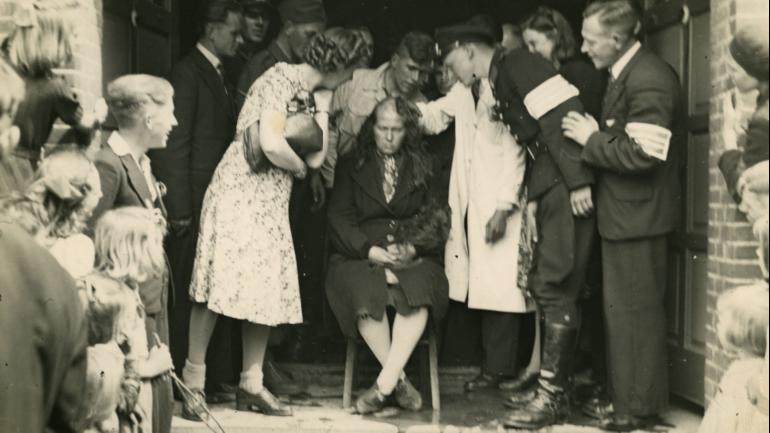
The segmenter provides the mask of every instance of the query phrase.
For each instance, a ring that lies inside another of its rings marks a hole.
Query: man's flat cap
[[[325,9],[321,0],[283,0],[278,7],[280,17],[283,22],[290,21],[295,24],[314,23],[321,22],[325,23],[327,20]]]

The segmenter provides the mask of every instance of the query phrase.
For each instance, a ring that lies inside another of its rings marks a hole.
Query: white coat
[[[445,269],[449,284],[449,297],[453,300],[468,303],[469,308],[505,312],[526,312],[527,306],[524,294],[517,283],[522,213],[519,207],[519,192],[524,176],[526,158],[524,149],[518,144],[502,122],[493,115],[494,98],[487,79],[481,79],[479,103],[475,106],[471,89],[459,83],[455,84],[446,96],[431,102],[417,104],[423,114],[421,122],[426,133],[436,134],[444,130],[454,119],[455,125],[455,146],[451,170],[448,203],[451,209],[451,228],[445,250]],[[497,209],[514,210],[508,219],[505,235],[493,245],[485,242],[486,225]]]

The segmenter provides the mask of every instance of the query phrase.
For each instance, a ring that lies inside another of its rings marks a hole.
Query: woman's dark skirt
[[[371,263],[367,260],[351,260],[339,255],[332,255],[326,279],[326,292],[328,301],[344,334],[349,337],[357,336],[357,322],[360,317],[371,317],[378,321],[383,319],[387,305],[393,305],[399,314],[407,314],[415,308],[428,307],[435,324],[445,315],[448,302],[448,283],[443,268],[433,259],[423,258],[411,265],[398,269],[391,269],[400,282],[397,286],[389,286],[386,281],[385,268]]]

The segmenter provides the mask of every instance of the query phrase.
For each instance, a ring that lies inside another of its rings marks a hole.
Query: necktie
[[[392,199],[395,193],[397,181],[397,166],[395,157],[391,155],[382,155],[383,167],[383,191],[387,202],[389,203]]]
[[[222,63],[218,63],[220,64],[217,64],[216,69],[220,78],[222,81],[223,87],[225,91],[225,93],[229,95],[229,93],[225,79],[225,72],[224,67]]]

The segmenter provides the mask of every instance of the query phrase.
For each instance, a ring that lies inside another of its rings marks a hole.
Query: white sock
[[[206,364],[194,364],[187,358],[182,373],[182,378],[184,383],[190,388],[196,390],[203,390],[205,386],[206,370]]]
[[[263,373],[260,366],[259,370],[258,368],[253,368],[247,371],[242,372],[240,376],[240,381],[239,386],[244,390],[252,394],[257,394],[263,390]]]

